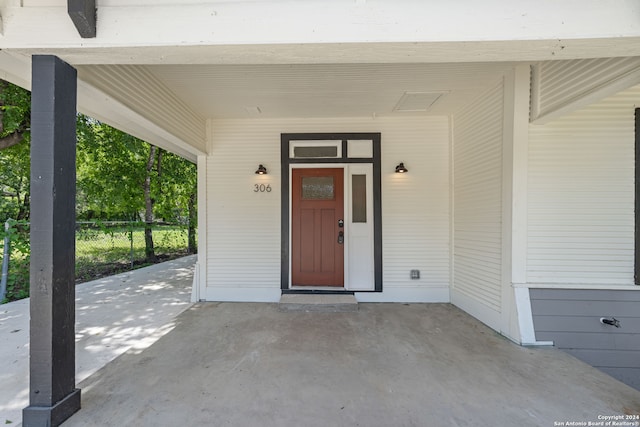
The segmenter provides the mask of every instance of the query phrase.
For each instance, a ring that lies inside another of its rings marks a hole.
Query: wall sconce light
[[[258,168],[255,172],[255,174],[262,175],[263,175],[267,174],[267,170],[261,163]]]
[[[395,169],[395,173],[404,173],[408,172],[408,169],[405,167],[403,162],[402,162],[398,164]]]

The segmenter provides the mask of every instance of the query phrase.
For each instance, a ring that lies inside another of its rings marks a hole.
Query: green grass
[[[136,228],[131,232],[127,226],[118,227],[82,229],[76,232],[76,283],[84,282],[130,270],[148,265],[145,260],[144,228]],[[187,228],[182,226],[154,226],[153,234],[155,253],[159,262],[187,255]],[[29,287],[29,260],[27,255],[14,250],[11,259],[6,301],[10,301],[28,297]],[[0,266],[3,252],[3,242],[0,238]]]
[[[130,269],[132,264],[136,267],[144,265],[145,255],[144,229],[134,229],[132,233],[127,228],[111,228],[105,231],[97,229],[79,231],[76,235],[76,275],[77,281],[84,281]],[[185,227],[175,226],[164,226],[160,228],[154,228],[153,234],[155,254],[161,260],[186,254],[187,246],[187,231]]]
[[[125,229],[109,229],[106,233],[101,230],[81,230],[76,235],[76,265],[110,263],[130,260],[133,240],[133,259],[144,259],[145,242],[143,229],[137,229],[131,232]],[[153,229],[153,235],[155,251],[158,255],[184,250],[187,246],[187,229],[176,226]]]

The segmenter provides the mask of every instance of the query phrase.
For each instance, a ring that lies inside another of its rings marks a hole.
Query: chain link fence
[[[141,222],[76,222],[76,284],[151,264],[145,254],[145,224]],[[0,301],[10,301],[28,297],[29,281],[29,223],[8,220],[6,229],[2,228],[0,242],[0,264],[9,268],[3,268],[2,284],[5,288],[0,287]],[[156,263],[187,255],[189,251],[188,242],[188,226],[183,224],[153,223],[152,232]]]

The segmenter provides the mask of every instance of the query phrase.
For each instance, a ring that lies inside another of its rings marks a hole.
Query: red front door
[[[343,192],[343,169],[334,168],[330,169],[319,168],[315,169],[292,169],[292,286],[344,286],[344,229],[341,225],[343,218],[344,205]]]

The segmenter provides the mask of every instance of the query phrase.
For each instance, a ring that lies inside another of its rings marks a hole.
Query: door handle
[[[338,244],[343,244],[344,242],[344,233],[343,231],[339,231],[338,236],[338,241],[337,239]]]

